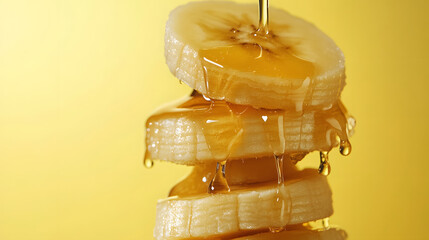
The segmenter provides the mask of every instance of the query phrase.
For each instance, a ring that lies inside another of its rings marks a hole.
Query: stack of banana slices
[[[213,1],[189,3],[172,11],[166,26],[165,53],[167,64],[171,72],[182,82],[194,89],[189,96],[161,108],[147,120],[145,164],[150,163],[154,159],[192,166],[194,171],[170,190],[169,198],[158,201],[154,238],[162,239],[346,239],[346,233],[342,230],[325,225],[319,229],[312,224],[333,215],[332,194],[326,178],[330,171],[328,154],[331,149],[338,146],[342,155],[348,155],[352,149],[348,139],[352,134],[356,122],[346,111],[339,98],[345,83],[344,56],[332,40],[310,23],[277,9],[270,9],[269,31],[260,31],[258,23],[258,5]],[[300,170],[294,165],[312,151],[320,152],[320,167],[313,169]]]

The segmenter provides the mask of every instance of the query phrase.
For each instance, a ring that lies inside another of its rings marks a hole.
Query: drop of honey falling
[[[153,167],[154,165],[154,163],[152,159],[150,159],[150,155],[148,151],[149,150],[146,150],[143,161],[144,166],[149,169]]]
[[[149,168],[147,169],[153,168],[153,164],[154,164],[152,159],[145,158],[143,161],[143,165],[147,168]]]
[[[216,168],[216,172],[208,187],[208,193],[210,193],[229,192],[230,188],[226,179],[225,175],[226,163],[228,161],[224,160],[226,161],[218,162]]]
[[[351,153],[352,147],[349,141],[350,140],[341,140],[340,145],[340,149],[339,147],[340,152],[343,156],[347,156]]]
[[[284,183],[284,166],[283,162],[284,156],[283,154],[279,155],[274,155],[276,163],[277,177],[278,178],[277,181],[279,185]]]
[[[328,153],[330,152],[325,151],[321,151],[320,154],[320,164],[318,170],[319,174],[321,174],[325,176],[327,176],[329,175],[331,171],[331,167],[329,163]]]

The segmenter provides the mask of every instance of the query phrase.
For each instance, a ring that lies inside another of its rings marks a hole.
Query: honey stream
[[[258,4],[259,10],[259,26],[256,33],[261,34],[261,33],[267,35],[269,32],[269,26],[268,28],[269,22],[269,4],[268,0],[259,0],[259,6]]]

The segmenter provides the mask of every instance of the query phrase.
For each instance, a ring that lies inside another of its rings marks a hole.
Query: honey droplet
[[[328,154],[330,152],[325,151],[321,151],[320,154],[320,164],[318,170],[319,174],[321,174],[325,176],[327,176],[329,175],[331,171],[331,167],[329,163],[329,159]]]
[[[150,155],[148,150],[146,150],[143,161],[143,165],[147,168],[149,169],[153,167],[154,165],[154,163],[152,159],[150,159]]]
[[[340,152],[343,156],[347,156],[351,153],[352,147],[349,141],[350,140],[341,140],[340,145],[340,149],[339,147]]]
[[[225,161],[219,162],[217,164],[216,168],[216,172],[208,187],[208,193],[210,193],[229,192],[230,188],[226,179],[225,175],[226,163],[226,159]]]

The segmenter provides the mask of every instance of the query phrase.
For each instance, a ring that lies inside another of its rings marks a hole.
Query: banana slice
[[[315,174],[296,181],[288,182],[284,185],[249,189],[223,194],[207,194],[184,198],[170,198],[159,201],[157,205],[156,224],[153,235],[157,239],[177,239],[199,237],[216,237],[231,234],[240,234],[244,235],[256,230],[271,229],[280,229],[287,225],[298,224],[320,219],[330,216],[333,212],[332,207],[332,196],[326,177]]]
[[[341,102],[335,103],[330,109],[322,111],[311,111],[299,113],[294,111],[255,109],[251,107],[232,104],[222,101],[205,100],[200,94],[183,99],[159,111],[148,119],[146,125],[146,139],[147,153],[146,158],[170,161],[178,164],[193,165],[203,163],[246,158],[269,156],[280,153],[299,154],[315,151],[327,151],[338,144],[337,136],[343,141],[347,141],[349,134],[353,129],[349,127]]]
[[[345,71],[343,54],[333,41],[313,25],[276,8],[270,8],[270,17],[269,34],[257,34],[258,21],[257,17],[258,7],[252,4],[239,4],[231,2],[216,2],[194,2],[179,7],[172,11],[166,25],[165,42],[165,53],[167,65],[172,73],[181,81],[212,99],[223,99],[229,102],[237,104],[250,105],[256,108],[279,109],[291,109],[302,110],[305,106],[328,107],[337,100],[345,84]]]
[[[347,233],[343,230],[335,228],[332,228],[327,230],[296,230],[284,231],[277,233],[273,233],[269,232],[256,234],[238,238],[234,238],[234,240],[256,240],[260,239],[265,240],[281,240],[279,239],[299,240],[343,240],[347,239]]]

